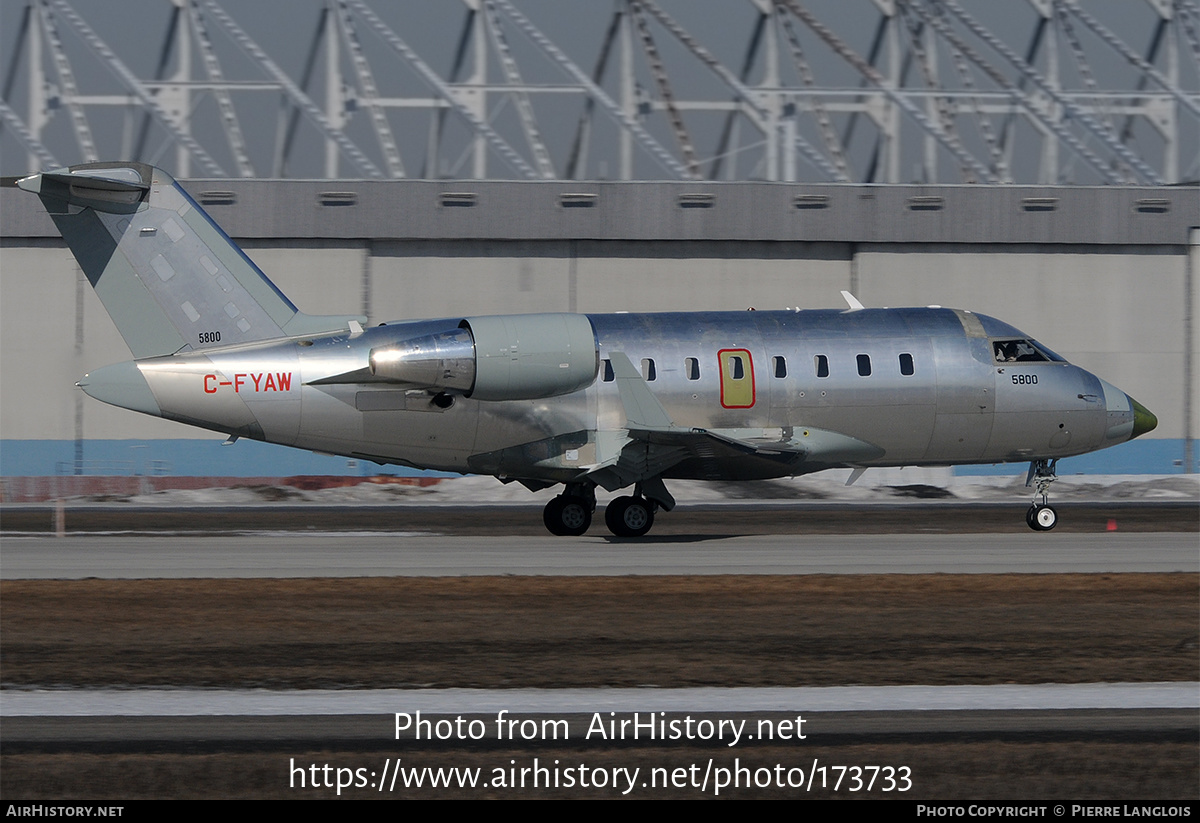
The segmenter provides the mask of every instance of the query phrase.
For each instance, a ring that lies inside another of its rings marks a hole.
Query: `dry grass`
[[[1197,576],[1189,574],[1128,574],[1124,575],[907,575],[560,578],[389,578],[278,580],[6,581],[0,584],[0,649],[4,685],[272,687],[397,687],[759,686],[1158,681],[1200,680],[1197,634]]]

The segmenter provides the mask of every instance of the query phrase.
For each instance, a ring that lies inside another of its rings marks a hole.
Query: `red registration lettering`
[[[233,386],[235,392],[239,394],[241,389],[244,385],[249,391],[249,383],[253,382],[253,392],[258,393],[273,391],[290,391],[291,387],[292,373],[287,372],[279,373],[245,373],[235,374],[232,382],[219,380],[218,375],[212,374],[204,375],[204,392],[210,394],[216,393],[219,386]]]

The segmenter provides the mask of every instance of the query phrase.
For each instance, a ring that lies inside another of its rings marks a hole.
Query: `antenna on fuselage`
[[[846,290],[842,290],[840,293],[843,298],[848,303],[850,311],[856,311],[864,309],[865,307],[852,293]]]

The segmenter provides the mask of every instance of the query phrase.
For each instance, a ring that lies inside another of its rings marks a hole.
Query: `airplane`
[[[1047,498],[1058,460],[1128,441],[1156,428],[1157,418],[1133,398],[999,319],[950,307],[868,309],[846,291],[846,310],[586,314],[554,313],[413,320],[367,327],[365,316],[312,316],[299,311],[170,175],[135,161],[81,164],[21,178],[14,185],[39,196],[135,358],[95,370],[77,382],[82,391],[105,403],[230,435],[419,469],[489,475],[536,490],[564,486],[543,510],[544,525],[555,535],[583,535],[592,524],[598,486],[610,492],[633,487],[604,508],[605,525],[617,537],[639,537],[650,532],[656,513],[675,507],[666,479],[746,480],[787,477],[836,468],[851,468],[851,483],[868,468],[1029,462],[1026,484],[1036,490],[1025,520],[1037,532],[1053,529],[1059,517]]]

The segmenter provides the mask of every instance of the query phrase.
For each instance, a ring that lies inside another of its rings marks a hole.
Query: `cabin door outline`
[[[720,400],[722,408],[731,409],[751,408],[755,405],[756,399],[755,377],[751,351],[743,348],[731,348],[718,350],[718,364],[720,376]]]

